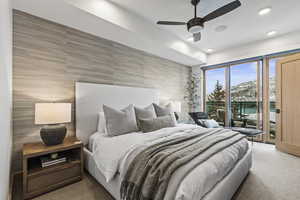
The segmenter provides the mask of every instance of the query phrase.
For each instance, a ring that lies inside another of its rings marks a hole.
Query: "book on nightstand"
[[[58,164],[67,162],[67,158],[66,157],[62,157],[54,159],[53,159],[49,157],[41,157],[40,160],[41,160],[41,164],[43,168],[51,166]]]

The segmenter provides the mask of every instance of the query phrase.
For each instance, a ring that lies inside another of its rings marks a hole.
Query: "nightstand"
[[[83,143],[74,137],[66,138],[62,144],[53,146],[46,146],[42,143],[32,143],[24,144],[23,149],[23,195],[24,199],[28,199],[59,188],[64,186],[81,180],[83,173]],[[57,164],[53,164],[47,167],[43,167],[41,160],[51,157],[51,155],[55,155],[65,159],[67,161]]]

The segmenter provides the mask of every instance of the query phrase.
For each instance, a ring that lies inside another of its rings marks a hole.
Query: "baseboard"
[[[14,175],[12,172],[10,176],[9,186],[8,197],[7,198],[8,200],[12,200],[12,195],[13,187],[14,179]]]
[[[8,200],[12,200],[14,199],[13,197],[13,193],[15,185],[14,186],[15,182],[14,182],[16,179],[15,180],[16,176],[22,176],[22,171],[17,171],[19,172],[11,173],[10,182],[9,191]]]

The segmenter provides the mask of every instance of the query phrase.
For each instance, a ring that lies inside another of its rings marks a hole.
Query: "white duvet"
[[[144,144],[158,140],[162,140],[168,137],[175,137],[181,134],[187,134],[184,132],[196,127],[193,125],[181,125],[177,127],[163,129],[149,133],[143,133],[137,132],[114,137],[108,137],[104,135],[106,134],[96,133],[90,137],[90,147],[92,151],[92,154],[98,168],[105,177],[107,182],[111,181],[117,173],[120,173],[121,177],[126,173],[123,166],[131,152],[136,148],[138,148]],[[176,179],[176,173],[173,175],[168,188],[165,199],[167,200],[169,196],[174,196],[170,194],[176,192],[176,199],[181,199],[198,200],[202,198],[225,176],[233,169],[238,160],[245,154],[248,148],[248,141],[244,139],[211,157],[211,158],[191,171],[183,180],[177,189],[172,188],[172,179]]]

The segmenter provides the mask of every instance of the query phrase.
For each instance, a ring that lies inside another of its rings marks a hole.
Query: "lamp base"
[[[48,125],[50,126],[46,126],[42,128],[41,127],[40,134],[41,138],[45,145],[50,146],[61,144],[62,144],[66,135],[67,130],[65,126],[66,125]]]

